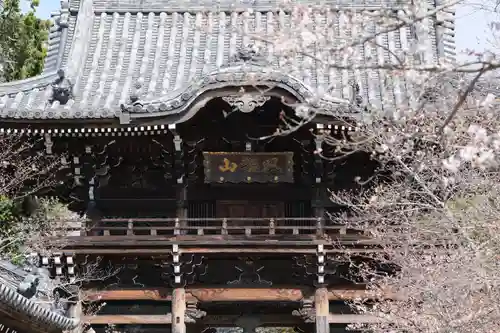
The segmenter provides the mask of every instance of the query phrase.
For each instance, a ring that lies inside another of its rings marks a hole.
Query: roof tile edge
[[[42,307],[39,305],[21,295],[12,289],[0,283],[0,302],[5,304],[15,310],[19,312],[27,314],[28,316],[41,321],[49,325],[65,330],[70,330],[75,328],[79,325],[79,321],[74,318],[69,318],[53,312],[46,308]]]

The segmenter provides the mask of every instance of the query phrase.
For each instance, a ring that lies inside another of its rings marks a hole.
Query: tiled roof
[[[69,49],[65,47],[67,40],[71,41],[73,37],[75,29],[76,16],[69,14],[69,2],[66,0],[61,2],[61,9],[58,11],[51,14],[51,20],[54,22],[49,31],[48,49],[45,61],[44,72],[53,72],[57,70],[67,58]]]
[[[32,322],[35,326],[41,324],[53,329],[66,330],[74,329],[80,322],[76,319],[67,317],[59,314],[53,311],[49,308],[38,304],[35,298],[29,299],[18,293],[16,290],[28,273],[21,268],[16,266],[5,260],[0,260],[0,308],[10,314],[16,314]],[[2,323],[0,318],[0,325]]]
[[[19,294],[14,290],[0,282],[0,307],[6,309],[10,312],[14,312],[18,313],[22,316],[28,318],[33,321],[33,324],[42,323],[51,328],[57,328],[61,330],[70,330],[75,328],[79,325],[79,321],[74,318],[69,318],[52,311],[45,307],[43,307],[31,300],[30,300]]]
[[[154,12],[159,13],[164,11],[173,12],[183,12],[187,11],[191,12],[202,11],[234,11],[243,10],[251,8],[257,11],[275,11],[280,8],[286,6],[287,1],[279,0],[178,0],[93,0],[93,7],[95,12]],[[328,6],[336,6],[364,8],[378,8],[386,6],[400,6],[406,1],[396,0],[308,0],[296,2],[309,5]],[[71,10],[78,10],[81,0],[75,0],[71,1]]]
[[[60,15],[65,17],[63,28],[53,36],[54,44],[62,45],[55,56],[56,46],[49,53],[46,72],[37,78],[0,85],[0,118],[58,119],[121,118],[123,113],[138,111],[157,115],[180,114],[204,91],[239,84],[243,85],[251,78],[258,77],[292,92],[300,99],[307,98],[311,91],[319,87],[336,86],[330,93],[334,102],[351,98],[347,82],[358,81],[365,102],[381,106],[381,101],[396,101],[400,99],[405,88],[404,80],[396,79],[393,88],[381,89],[386,78],[377,71],[322,69],[314,65],[298,74],[283,70],[271,47],[260,49],[264,61],[250,65],[232,62],[237,53],[250,42],[240,31],[264,31],[272,34],[278,30],[285,31],[294,24],[293,15],[283,11],[267,11],[272,7],[276,8],[276,0],[240,1],[245,6],[258,9],[253,11],[212,11],[200,10],[208,6],[218,4],[214,9],[230,5],[233,1],[191,0],[193,4],[180,0],[113,0],[74,0],[69,5],[69,12],[63,10]],[[51,103],[52,90],[51,84],[56,78],[55,70],[61,67],[66,68],[66,76],[73,84],[73,97],[64,106],[56,101]],[[314,29],[325,30],[332,24],[341,28],[343,12],[339,9],[313,14]],[[408,45],[411,35],[409,29],[401,30],[380,36],[378,41],[393,51]],[[138,83],[140,84],[139,95],[144,110],[122,109],[120,104],[127,104]],[[364,57],[378,57],[379,61],[390,61],[390,51],[376,51],[367,46],[360,50]],[[366,0],[371,8],[393,0]],[[427,38],[432,45],[436,46],[436,36],[432,28]],[[352,4],[354,0],[338,0],[347,3]]]

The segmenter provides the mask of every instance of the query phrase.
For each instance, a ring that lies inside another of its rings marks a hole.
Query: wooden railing
[[[313,235],[336,234],[361,234],[340,225],[332,225],[320,218],[184,218],[135,218],[131,219],[121,218],[108,218],[95,221],[87,221],[86,226],[82,226],[81,236],[131,236],[145,235],[155,236],[166,235],[170,236],[183,235],[248,235],[303,235],[308,234]]]

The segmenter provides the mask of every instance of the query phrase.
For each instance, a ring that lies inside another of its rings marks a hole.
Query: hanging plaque
[[[293,176],[293,152],[256,153],[246,152],[203,152],[204,160],[205,182],[208,183],[275,183],[282,182],[291,183],[294,181]]]

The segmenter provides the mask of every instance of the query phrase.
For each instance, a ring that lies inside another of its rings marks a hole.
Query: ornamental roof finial
[[[58,78],[52,83],[52,96],[50,102],[58,101],[61,105],[65,105],[73,96],[73,85],[70,80],[66,77],[65,72],[62,68],[57,71]]]

